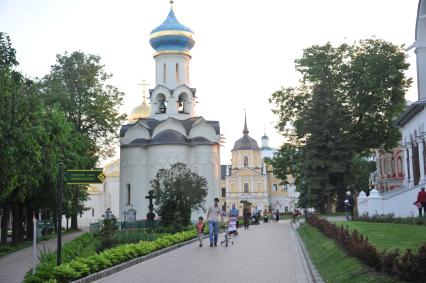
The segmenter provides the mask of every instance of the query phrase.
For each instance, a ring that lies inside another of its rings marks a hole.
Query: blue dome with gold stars
[[[150,35],[150,43],[153,48],[158,52],[180,52],[185,53],[192,49],[195,43],[193,36],[194,32],[189,28],[181,24],[177,19],[174,13],[173,8],[171,8],[167,17],[165,21],[161,25],[154,29],[152,31]]]

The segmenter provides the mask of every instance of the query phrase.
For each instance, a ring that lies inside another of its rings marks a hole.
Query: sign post
[[[58,199],[57,208],[57,265],[59,266],[61,263],[61,239],[62,219],[62,193],[63,173],[63,164],[61,161],[58,166],[58,170],[57,189],[57,195]]]
[[[65,176],[65,184],[92,184],[101,183],[105,180],[105,176],[102,169],[96,170],[67,170],[64,177],[63,167],[63,163],[61,161],[58,166],[57,191],[58,200],[57,205],[57,265],[61,265],[61,239],[62,217],[62,186]]]
[[[105,179],[105,176],[102,169],[98,170],[67,170],[65,174],[65,183],[68,184],[90,184],[103,183]]]
[[[32,274],[35,274],[36,263],[37,253],[36,247],[37,239],[36,241],[37,235],[37,220],[34,214],[33,219],[33,261],[32,270]]]

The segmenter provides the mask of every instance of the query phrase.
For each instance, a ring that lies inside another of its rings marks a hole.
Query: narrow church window
[[[94,208],[92,208],[92,217],[94,217]]]
[[[249,184],[248,183],[244,183],[244,193],[249,193]]]
[[[163,83],[166,83],[166,63],[163,63]]]
[[[130,184],[127,184],[127,205],[130,205],[131,201],[131,188]]]
[[[222,190],[221,192],[221,196],[224,197],[226,197],[226,188],[222,188],[221,190]]]
[[[176,82],[179,83],[180,82],[179,71],[179,63],[176,63]]]
[[[277,184],[273,184],[272,187],[272,191],[275,192],[276,192],[278,187]]]
[[[244,166],[244,167],[248,167],[248,156],[244,156],[244,162],[243,160]]]

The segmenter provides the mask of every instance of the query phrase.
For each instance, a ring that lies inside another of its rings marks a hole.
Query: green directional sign
[[[98,170],[67,170],[64,175],[66,184],[90,184],[103,183],[105,178],[105,176],[102,169]]]

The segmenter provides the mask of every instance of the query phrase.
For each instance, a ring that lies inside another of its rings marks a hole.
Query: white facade
[[[415,48],[417,63],[418,96],[419,100],[410,105],[407,109],[397,120],[397,124],[402,130],[402,144],[404,155],[403,165],[404,169],[404,184],[401,188],[388,192],[380,194],[377,190],[372,190],[368,198],[362,191],[358,199],[358,208],[359,214],[369,213],[369,215],[380,214],[387,214],[391,213],[396,216],[407,217],[415,214],[416,208],[413,203],[416,201],[418,192],[421,188],[426,186],[426,166],[425,161],[426,153],[425,149],[426,145],[426,132],[425,130],[426,118],[426,15],[426,0],[420,0],[418,8],[416,31],[416,42],[408,49]]]
[[[105,176],[104,184],[93,184],[88,187],[89,198],[85,205],[87,209],[78,219],[79,226],[83,227],[88,226],[91,222],[95,222],[101,219],[105,212],[107,208],[111,209],[113,214],[117,217],[119,216],[119,179],[120,161],[116,160],[111,163],[105,166],[103,171]]]

